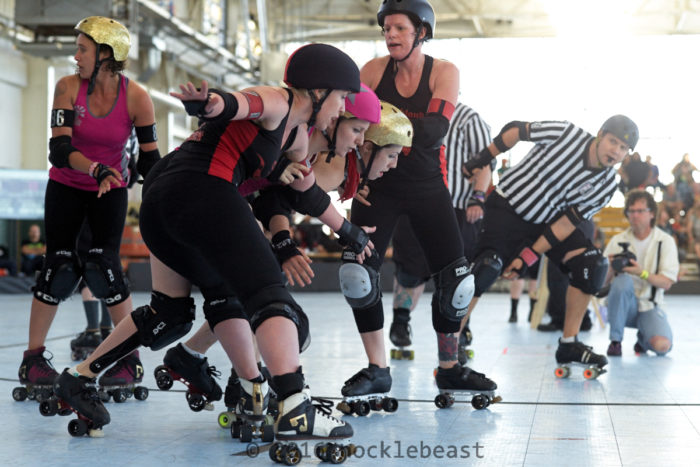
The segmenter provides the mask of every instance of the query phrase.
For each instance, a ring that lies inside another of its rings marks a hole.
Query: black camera
[[[613,256],[611,265],[613,270],[617,273],[622,273],[624,268],[632,265],[630,260],[634,259],[635,260],[637,259],[634,253],[633,253],[628,250],[630,243],[626,242],[619,242],[618,244],[623,250],[623,251]]]

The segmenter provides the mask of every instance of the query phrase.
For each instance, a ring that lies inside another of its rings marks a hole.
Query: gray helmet
[[[415,24],[422,24],[426,30],[425,40],[430,39],[434,36],[435,24],[435,16],[433,8],[427,0],[383,0],[377,14],[377,21],[382,28],[384,24],[384,18],[388,15],[400,13],[405,14],[410,17]]]
[[[639,133],[637,125],[628,117],[623,115],[615,115],[605,121],[600,130],[604,133],[611,133],[622,140],[630,146],[633,151],[639,139]]]

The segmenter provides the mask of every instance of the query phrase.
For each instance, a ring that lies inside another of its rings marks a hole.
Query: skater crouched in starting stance
[[[157,351],[189,332],[194,318],[194,301],[190,296],[191,283],[197,285],[204,296],[204,315],[235,367],[238,354],[254,352],[249,328],[242,334],[240,322],[253,328],[261,353],[272,375],[271,384],[280,398],[279,415],[275,423],[276,436],[281,439],[346,438],[353,434],[350,426],[330,416],[325,405],[313,404],[299,364],[299,353],[308,340],[308,321],[303,311],[285,289],[277,262],[246,201],[236,187],[249,178],[270,176],[284,149],[301,159],[307,154],[306,124],[324,129],[343,112],[346,94],[360,90],[359,72],[353,61],[339,49],[323,44],[313,44],[299,48],[288,60],[284,79],[293,88],[257,87],[233,93],[207,89],[206,82],[199,91],[190,83],[173,96],[182,99],[189,113],[197,115],[206,121],[146,179],[140,217],[141,234],[152,255],[153,291],[150,306],[140,307],[115,327],[113,332],[86,361],[61,373],[55,386],[57,396],[86,418],[94,430],[110,422],[109,414],[100,401],[90,395],[90,386],[95,376],[112,363],[143,344]],[[330,224],[361,254],[370,250],[366,235],[360,227],[348,226],[336,211],[338,218]],[[313,201],[319,191],[314,184],[303,192]],[[266,382],[257,374],[256,393],[265,392]],[[295,141],[288,147],[284,142]]]

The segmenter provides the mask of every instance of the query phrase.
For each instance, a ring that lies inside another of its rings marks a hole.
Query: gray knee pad
[[[503,262],[499,255],[494,251],[490,250],[485,250],[478,255],[474,262],[472,270],[475,278],[475,296],[479,297],[490,288],[500,275],[503,267]]]
[[[45,260],[44,266],[33,289],[35,298],[43,303],[51,305],[56,305],[72,295],[75,291],[80,281],[82,274],[79,258],[75,252],[64,250],[60,250],[48,255]]]
[[[272,289],[267,289],[257,295],[246,301],[245,308],[247,314],[250,318],[251,327],[254,333],[263,322],[270,318],[280,316],[291,320],[297,327],[299,346],[299,353],[303,352],[310,344],[310,331],[308,318],[301,308],[293,299],[287,290],[283,288],[276,288]]]
[[[589,247],[582,253],[573,257],[566,262],[564,266],[568,271],[569,280],[571,285],[579,289],[585,293],[593,295],[599,291],[605,282],[608,269],[608,259],[601,254],[600,250],[594,247]]]
[[[469,264],[463,256],[450,264],[434,275],[434,279],[436,288],[433,298],[433,305],[438,307],[440,314],[449,320],[460,320],[467,312],[468,306],[474,294],[474,277],[471,273]]]
[[[119,262],[106,256],[104,250],[99,248],[89,250],[84,269],[84,278],[93,295],[97,298],[103,299],[108,306],[116,305],[123,302],[129,297],[130,293],[126,280],[122,272]]]
[[[363,264],[359,264],[356,259],[357,255],[353,252],[347,249],[343,251],[343,263],[339,270],[339,279],[342,292],[348,303],[353,309],[358,308],[367,308],[373,306],[381,299],[380,278],[379,270],[381,266],[381,261],[377,252],[373,250],[371,257],[365,259]]]
[[[204,315],[212,331],[216,325],[221,322],[230,319],[243,319],[247,320],[248,318],[243,306],[237,297],[226,297],[218,299],[206,299],[203,306]]]
[[[194,301],[191,297],[173,298],[154,290],[151,295],[151,301],[150,306],[142,306],[133,311],[131,315],[137,328],[141,345],[149,347],[153,350],[159,350],[169,345],[188,333],[191,329],[195,316],[195,306]]]

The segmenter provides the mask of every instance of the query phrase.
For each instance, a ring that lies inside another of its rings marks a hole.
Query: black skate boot
[[[73,361],[80,361],[86,359],[101,343],[103,339],[99,330],[90,330],[86,329],[70,342],[71,350],[71,357]]]
[[[144,371],[140,360],[138,351],[134,351],[117,362],[102,375],[99,379],[99,390],[98,394],[103,402],[108,402],[111,396],[115,403],[122,403],[132,396],[136,399],[141,401],[146,400],[149,394],[148,389],[144,386],[137,386],[137,384],[142,382]]]
[[[583,375],[585,379],[595,379],[606,371],[603,367],[609,362],[605,356],[594,353],[591,346],[586,345],[576,339],[574,343],[562,343],[560,338],[558,348],[555,355],[558,365],[555,371],[556,378],[567,378],[570,374],[570,366],[571,364],[584,366]]]
[[[68,426],[69,433],[73,436],[82,436],[86,434],[92,437],[103,437],[102,427],[110,422],[110,415],[100,400],[95,387],[95,379],[82,376],[72,376],[66,368],[56,380],[54,384],[54,392],[55,396],[40,404],[40,411],[42,415],[49,416],[57,414],[62,415],[69,415],[71,411],[77,414],[78,418],[71,421]]]
[[[230,428],[232,423],[236,420],[235,410],[240,394],[240,382],[234,368],[231,368],[231,375],[228,380],[224,395],[224,402],[227,410],[219,414],[218,422],[221,428]]]
[[[459,335],[458,352],[458,360],[461,365],[465,365],[469,359],[474,359],[474,351],[468,348],[472,342],[472,333],[469,327],[469,320],[467,322],[462,330]]]
[[[19,382],[22,386],[14,388],[12,393],[14,401],[23,401],[27,399],[34,400],[41,402],[50,398],[53,393],[53,384],[58,375],[50,361],[53,357],[50,352],[46,351],[46,348],[43,346],[37,349],[26,350],[23,356],[23,360],[18,371]],[[43,355],[46,353],[50,354],[48,358]]]
[[[380,369],[377,365],[369,364],[368,368],[364,368],[347,380],[341,391],[342,395],[344,396],[342,401],[338,403],[337,408],[346,415],[353,414],[360,416],[365,416],[369,414],[370,410],[391,412],[395,412],[398,407],[398,402],[395,398],[386,396],[392,387],[392,380],[389,367]]]
[[[163,361],[164,365],[159,365],[154,371],[154,375],[158,387],[162,390],[168,390],[172,387],[174,380],[178,380],[187,386],[186,399],[191,410],[197,412],[204,410],[213,410],[213,401],[222,400],[222,390],[213,377],[220,377],[221,373],[213,366],[209,366],[207,358],[201,359],[189,353],[182,345],[178,344],[167,351]]]
[[[345,445],[326,441],[349,438],[353,435],[353,430],[350,425],[332,416],[332,401],[310,397],[309,388],[301,391],[290,395],[284,399],[279,401],[279,415],[275,423],[275,430],[278,441],[271,446],[269,453],[270,457],[274,462],[292,465],[299,463],[303,453],[292,440],[314,440],[323,441],[315,445],[314,454],[323,461],[337,464],[342,463],[355,452],[355,445]]]
[[[267,415],[269,399],[269,384],[261,375],[255,380],[250,381],[243,378],[239,378],[240,389],[238,402],[236,406],[236,418],[231,425],[231,434],[232,438],[240,438],[241,442],[249,443],[254,438],[260,438],[262,442],[272,442],[274,439],[274,420],[271,415]]]
[[[439,367],[435,375],[436,382],[440,392],[435,399],[435,403],[438,408],[446,408],[452,406],[456,399],[460,399],[464,396],[471,397],[471,404],[477,411],[501,400],[500,396],[494,396],[497,385],[483,374],[475,371],[466,366],[462,366],[455,364],[452,368],[446,369]]]
[[[412,333],[410,323],[410,310],[403,308],[397,308],[393,310],[393,321],[390,328],[390,339],[393,344],[398,347],[390,349],[390,358],[398,360],[414,360],[414,351],[405,348],[412,344]]]

